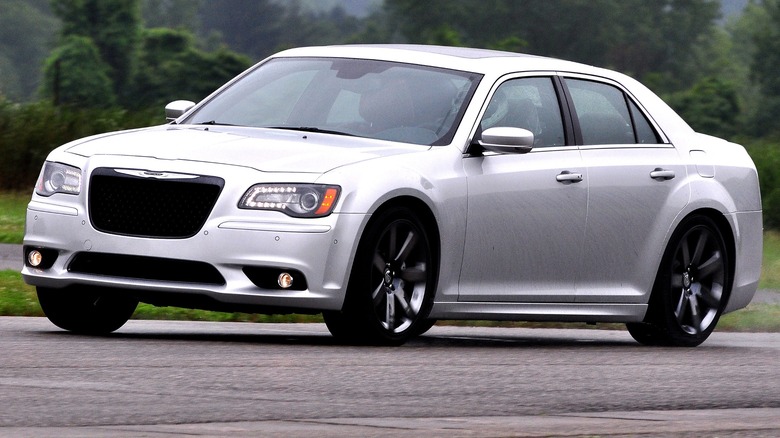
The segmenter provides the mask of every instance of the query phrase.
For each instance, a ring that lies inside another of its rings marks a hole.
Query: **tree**
[[[135,70],[136,53],[140,39],[141,24],[140,15],[140,6],[138,0],[52,0],[52,6],[55,13],[62,21],[62,37],[79,36],[90,38],[98,49],[101,57],[108,66],[117,96],[122,97],[128,95]]]
[[[467,0],[395,0],[385,3],[385,11],[400,35],[410,43],[425,43],[461,44],[469,46],[515,48],[534,54],[563,58],[616,69],[632,75],[641,80],[656,78],[652,85],[657,91],[668,92],[686,89],[703,76],[695,72],[696,61],[690,56],[695,45],[707,42],[707,38],[714,30],[714,21],[719,15],[719,3],[711,0],[623,0],[619,2],[608,0],[493,0],[487,8],[484,3]]]
[[[113,85],[109,76],[109,67],[101,59],[98,48],[90,38],[79,36],[70,36],[53,52],[47,60],[44,70],[44,85],[42,90],[44,95],[51,98],[55,104],[59,104],[82,107],[109,107],[115,103],[115,96],[113,90]]]
[[[199,101],[250,65],[250,60],[245,56],[240,55],[223,48],[213,52],[204,52],[196,47],[194,37],[189,31],[159,28],[146,30],[143,35],[143,41],[139,61],[140,68],[135,85],[131,106],[136,108],[161,105],[177,99]]]
[[[0,0],[0,95],[13,100],[20,101],[27,100],[33,97],[40,85],[42,65],[50,49],[50,45],[54,38],[58,25],[47,9],[45,2],[25,0]]]
[[[716,136],[726,138],[736,135],[740,130],[740,109],[736,89],[732,84],[714,77],[708,77],[699,81],[690,89],[672,96],[669,100],[669,104],[697,131]]]
[[[702,60],[696,57],[695,48],[712,40],[715,29],[715,21],[719,16],[719,2],[707,0],[659,0],[650,2],[643,0],[626,0],[616,3],[615,12],[610,16],[617,23],[615,32],[611,37],[616,43],[610,45],[606,65],[627,73],[645,82],[658,93],[679,91],[688,88],[705,75],[700,74]]]
[[[780,76],[778,72],[780,68],[780,0],[764,0],[763,4],[767,15],[763,25],[754,31],[753,35],[755,50],[751,66],[751,75],[756,82],[761,92],[761,96],[758,102],[758,109],[755,116],[754,123],[755,132],[760,135],[775,134],[780,134]]]
[[[200,28],[198,13],[203,4],[203,0],[142,0],[141,7],[141,11],[144,27],[149,28],[157,28],[164,27],[176,29],[185,29],[195,32]]]
[[[288,31],[284,24],[282,19],[285,15],[285,7],[279,2],[268,0],[209,0],[202,10],[201,17],[203,32],[208,33],[217,31],[227,45],[238,52],[248,54],[256,59],[264,57],[273,52],[283,38],[284,33]]]

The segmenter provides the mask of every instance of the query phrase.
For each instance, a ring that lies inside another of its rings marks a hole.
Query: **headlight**
[[[46,161],[44,164],[36,185],[36,193],[42,196],[50,196],[56,193],[79,194],[81,187],[81,170],[78,168],[59,163],[51,162]]]
[[[258,184],[251,187],[243,196],[239,204],[239,208],[246,209],[275,210],[294,217],[321,217],[329,215],[334,208],[340,192],[340,186],[312,184]]]

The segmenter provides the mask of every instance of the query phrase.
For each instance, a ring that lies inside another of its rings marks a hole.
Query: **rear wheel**
[[[709,217],[696,215],[686,219],[674,234],[664,255],[655,283],[647,315],[644,322],[627,324],[630,334],[639,342],[646,345],[694,346],[701,344],[713,331],[725,306],[730,292],[731,276],[727,249],[721,232]]]
[[[126,323],[132,315],[138,304],[137,300],[124,296],[108,290],[96,288],[77,288],[53,289],[38,287],[37,294],[42,310],[51,322],[62,329],[83,334],[105,334],[110,333],[118,329]]]
[[[358,249],[349,282],[344,308],[339,312],[324,312],[325,323],[333,335],[344,340],[378,344],[398,345],[430,328],[432,322],[426,319],[430,311],[437,275],[437,262],[431,240],[424,224],[414,212],[404,207],[394,207],[379,214],[369,225]]]

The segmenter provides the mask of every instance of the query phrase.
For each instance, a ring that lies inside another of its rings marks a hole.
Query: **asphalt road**
[[[437,327],[424,336],[399,348],[358,347],[335,344],[323,325],[132,321],[109,337],[85,337],[59,331],[44,318],[0,318],[0,437],[105,437],[193,435],[198,436],[437,436],[450,438],[493,436],[691,436],[780,436],[780,334],[716,333],[701,347],[690,349],[640,347],[623,331]]]

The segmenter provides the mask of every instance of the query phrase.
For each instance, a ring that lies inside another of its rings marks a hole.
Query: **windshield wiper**
[[[209,120],[211,121],[206,121],[197,123],[195,124],[202,125],[222,126],[237,126],[232,124],[226,123],[218,122],[215,120]]]
[[[315,127],[307,127],[303,126],[299,127],[291,126],[270,126],[266,128],[274,129],[291,130],[316,133],[321,133],[337,135],[348,136],[356,136],[353,134],[341,131],[326,129]]]

